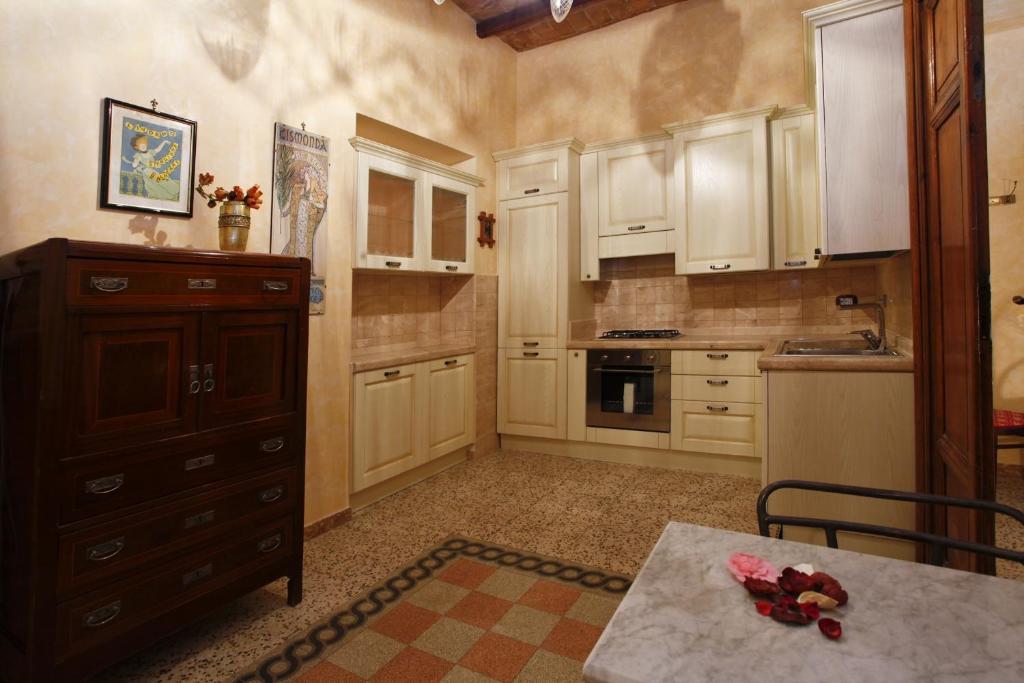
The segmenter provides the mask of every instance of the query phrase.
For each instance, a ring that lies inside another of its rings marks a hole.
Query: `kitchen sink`
[[[886,348],[873,349],[869,342],[861,336],[855,337],[830,338],[822,339],[794,339],[785,341],[778,355],[825,356],[897,356],[898,354],[895,350]]]

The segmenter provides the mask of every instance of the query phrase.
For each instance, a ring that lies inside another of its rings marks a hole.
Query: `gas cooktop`
[[[671,338],[681,336],[680,330],[675,329],[660,329],[656,330],[611,330],[604,333],[599,337],[602,339],[640,339]]]

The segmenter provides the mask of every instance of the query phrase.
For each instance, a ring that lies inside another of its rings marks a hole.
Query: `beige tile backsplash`
[[[874,323],[873,317],[861,311],[844,311],[836,308],[834,301],[838,294],[853,293],[869,302],[878,294],[879,284],[875,266],[831,267],[816,270],[679,276],[674,274],[674,257],[669,255],[604,260],[601,265],[601,280],[593,288],[594,312],[598,331],[620,328],[677,328],[681,330],[700,328],[772,328],[829,327],[841,331]]]

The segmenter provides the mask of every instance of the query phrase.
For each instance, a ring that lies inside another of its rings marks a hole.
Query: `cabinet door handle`
[[[531,341],[529,342],[523,342],[523,346],[526,347],[538,347],[540,342],[536,341]]]
[[[261,503],[272,503],[282,498],[284,491],[284,485],[278,485],[261,491],[258,496]]]
[[[713,264],[709,266],[710,270],[716,271],[720,271],[727,270],[731,268],[731,264]]]
[[[448,366],[452,366],[457,364],[458,363],[458,359],[452,359],[444,361],[444,365]]]
[[[193,395],[198,394],[201,388],[201,383],[199,377],[200,371],[198,365],[189,365],[189,393]]]
[[[282,543],[282,535],[279,533],[262,540],[257,544],[257,550],[261,553],[267,553],[272,552],[280,547]]]
[[[729,410],[728,406],[717,406],[707,405],[706,408],[708,411],[717,412],[726,412]]]
[[[454,272],[458,271],[458,266],[454,265],[446,265],[445,267],[446,271],[450,272]]]
[[[260,450],[265,453],[272,453],[280,451],[285,446],[285,438],[280,436],[264,440],[260,442]]]
[[[182,575],[182,586],[188,586],[197,581],[207,578],[213,574],[213,567],[212,563],[210,563]]]
[[[705,355],[708,359],[715,360],[723,360],[729,358],[729,353],[709,353]]]
[[[214,465],[216,460],[216,454],[210,454],[203,456],[184,460],[184,471],[190,471],[200,469]]]
[[[393,377],[394,376],[399,375],[401,371],[399,370],[392,370],[390,371],[385,371],[383,374],[385,378]]]
[[[289,285],[287,281],[275,280],[263,280],[262,287],[263,291],[282,292],[288,291]]]
[[[99,627],[111,622],[120,614],[122,607],[122,602],[118,600],[88,612],[83,618],[83,625],[89,628],[94,628]]]
[[[189,278],[187,281],[187,288],[191,290],[211,290],[216,289],[217,285],[216,279],[208,278]]]
[[[95,545],[87,549],[87,556],[90,561],[97,562],[101,562],[111,559],[120,553],[125,546],[125,540],[123,536],[109,541]]]
[[[1018,295],[1014,295],[1011,300],[1015,305],[1024,305],[1024,296]]]
[[[401,262],[393,261],[386,261],[385,264],[388,268],[401,268],[402,264]]]
[[[528,195],[531,194],[539,193],[540,192],[540,188],[534,188],[523,191],[525,192],[523,193]]]
[[[627,231],[641,231],[645,229],[647,225],[633,225],[635,226],[631,226],[627,227]]]
[[[204,378],[203,383],[203,390],[207,393],[212,392],[215,386],[214,373],[214,364],[205,364],[203,367],[203,374]]]
[[[85,489],[87,493],[95,495],[103,495],[111,493],[121,488],[124,482],[124,473],[119,473],[109,476],[90,480],[85,483]]]
[[[787,267],[798,267],[805,266],[808,262],[805,260],[788,260],[783,263]]]
[[[189,529],[207,524],[211,522],[215,519],[215,510],[211,509],[188,517],[184,520],[184,528]]]
[[[729,380],[723,379],[709,379],[705,381],[708,385],[717,386],[724,386],[729,384]]]
[[[90,287],[106,293],[115,293],[123,291],[128,288],[128,278],[122,277],[90,277]]]
[[[539,352],[535,351],[531,352],[523,352],[523,356],[526,357],[535,357],[539,356]]]

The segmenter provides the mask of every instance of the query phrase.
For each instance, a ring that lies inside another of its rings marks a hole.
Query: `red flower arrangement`
[[[844,605],[848,602],[848,594],[836,579],[824,572],[805,573],[792,567],[785,567],[775,581],[765,579],[763,572],[758,572],[759,576],[746,575],[742,580],[747,591],[756,598],[755,607],[758,613],[782,623],[805,626],[817,621],[820,632],[830,639],[838,639],[842,634],[841,622],[830,618],[820,618],[821,610]],[[735,570],[736,562],[730,557],[729,566],[730,572]],[[744,562],[749,563],[756,558],[744,555]]]
[[[219,202],[236,201],[242,201],[253,210],[261,207],[263,194],[258,184],[244,190],[236,184],[229,192],[222,187],[218,187],[210,193],[205,188],[214,182],[214,175],[207,173],[200,173],[198,178],[197,193],[207,200],[207,205],[213,209]]]

